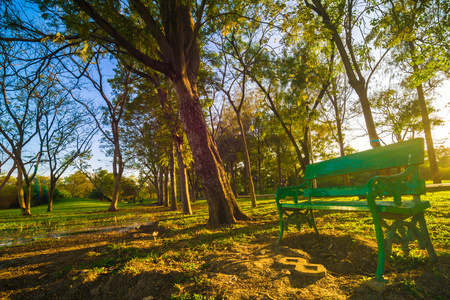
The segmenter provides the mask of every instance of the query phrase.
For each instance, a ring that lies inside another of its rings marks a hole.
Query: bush
[[[0,209],[17,208],[19,207],[19,204],[17,194],[17,188],[15,184],[6,184],[0,191]]]
[[[71,193],[67,191],[64,189],[55,188],[55,190],[53,196],[53,200],[55,201],[59,199],[70,198],[71,198]]]

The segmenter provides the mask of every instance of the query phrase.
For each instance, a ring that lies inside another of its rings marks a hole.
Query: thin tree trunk
[[[118,211],[117,207],[118,199],[119,201],[120,184],[123,173],[123,166],[122,155],[120,150],[119,141],[118,121],[113,123],[112,128],[113,133],[114,149],[113,165],[114,185],[114,190],[112,200],[110,206],[108,210],[110,212],[114,212]]]
[[[195,169],[195,165],[193,161],[191,164],[191,169],[190,167],[191,172],[187,171],[189,186],[190,184],[190,193],[191,201],[195,202],[197,200],[198,192],[198,185],[199,181],[197,177],[196,176]]]
[[[56,187],[56,183],[54,183],[51,179],[50,184],[50,190],[48,192],[48,203],[47,212],[52,212],[53,202],[53,195]]]
[[[170,203],[171,209],[172,211],[176,211],[178,209],[177,204],[177,193],[176,195],[177,186],[175,172],[175,163],[174,159],[175,153],[174,145],[172,145],[172,148],[170,154],[169,161],[169,165],[170,171],[169,169],[170,177]]]
[[[232,179],[231,177],[232,183],[232,189],[235,196],[236,197],[238,196],[237,187],[237,174],[236,165],[237,164],[233,163],[231,165],[231,173]]]
[[[258,149],[257,147],[258,153],[258,173],[259,191],[260,195],[264,194],[264,190],[262,182],[263,182],[262,177],[261,165],[262,165],[261,149],[260,145],[259,134],[258,137]]]
[[[26,216],[31,215],[31,213],[27,206],[25,201],[25,197],[23,187],[23,178],[22,169],[18,165],[17,172],[17,178],[16,183],[18,200],[21,211],[21,216]]]
[[[26,213],[25,215],[31,215],[31,183],[26,182],[26,186],[27,190],[25,201],[26,207]],[[23,215],[25,214],[21,214]]]
[[[164,201],[165,197],[164,186],[164,173],[162,167],[161,168],[159,172],[158,185],[159,194],[158,192],[158,205],[164,206],[165,205]]]
[[[424,129],[426,143],[433,183],[442,183],[439,170],[437,163],[434,146],[431,130],[431,124],[425,99],[422,82],[416,87],[422,118],[422,122]],[[415,52],[415,48],[414,44],[411,40],[408,44],[412,60],[414,62]],[[413,62],[413,67],[414,73],[418,73],[420,68]]]
[[[280,148],[278,144],[276,152],[277,165],[277,169],[278,177],[277,187],[279,187],[281,186],[282,178],[281,159],[281,157]]]
[[[424,95],[422,83],[416,87],[422,116],[422,122],[423,124],[427,149],[431,172],[433,181],[433,183],[442,183],[441,178],[439,170],[437,163],[436,157],[433,140],[431,131],[431,127],[427,108]]]
[[[362,76],[353,52],[352,41],[347,35],[347,46],[349,49],[348,53],[345,47],[340,35],[336,27],[332,22],[328,13],[322,4],[320,0],[312,0],[313,5],[306,0],[305,1],[306,5],[317,13],[322,19],[324,24],[332,32],[332,39],[338,50],[346,71],[350,86],[355,90],[359,98],[365,120],[367,130],[369,135],[370,143],[373,148],[381,146],[376,130],[367,94],[366,80]]]
[[[253,208],[257,207],[256,198],[251,170],[251,165],[250,160],[247,143],[246,140],[245,133],[241,118],[240,113],[236,113],[237,119],[238,124],[240,129],[242,140],[243,145],[244,163],[246,171],[245,173],[247,178],[246,183],[247,188],[250,192],[250,196],[252,205]]]
[[[164,174],[164,205],[165,207],[169,207],[169,194],[170,196],[169,187],[169,167],[165,167]]]
[[[342,130],[342,121],[340,117],[340,111],[339,113],[338,103],[337,99],[333,99],[331,94],[331,100],[335,113],[338,142],[340,151],[340,155],[341,157],[345,156],[344,140]],[[350,182],[349,175],[347,174],[343,176],[344,180],[344,183],[346,186],[350,186]]]
[[[187,178],[187,173],[182,153],[182,147],[181,136],[179,139],[175,139],[175,148],[178,166],[179,170],[180,184],[180,195],[182,203],[183,214],[188,215],[192,215],[192,210],[190,202],[188,181]]]

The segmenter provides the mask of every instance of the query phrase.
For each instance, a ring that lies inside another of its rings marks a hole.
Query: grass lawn
[[[186,217],[179,211],[171,211],[167,208],[155,206],[153,200],[145,200],[143,204],[119,203],[119,213],[106,213],[109,203],[86,199],[64,199],[56,202],[52,213],[47,213],[45,206],[32,208],[33,217],[21,217],[19,210],[0,210],[0,243],[22,240],[18,245],[0,247],[0,264],[9,262],[10,267],[3,274],[0,266],[0,279],[10,287],[0,297],[11,298],[32,297],[70,299],[83,298],[109,299],[111,292],[124,299],[316,299],[320,298],[347,299],[378,299],[380,295],[361,284],[373,275],[376,267],[376,243],[370,213],[318,212],[316,219],[320,235],[307,228],[301,232],[291,229],[284,236],[281,245],[275,245],[278,235],[278,214],[273,196],[257,198],[258,208],[251,208],[250,198],[238,198],[238,204],[254,220],[227,226],[207,227],[208,208],[205,199],[192,203],[194,214]],[[446,288],[450,282],[450,191],[427,193],[422,199],[431,201],[432,207],[427,211],[426,218],[431,238],[440,260],[438,264],[431,265],[425,250],[413,249],[407,257],[397,250],[387,273],[400,283],[382,296],[393,299],[427,298],[444,299],[450,296]],[[325,279],[307,279],[296,276],[277,262],[285,256],[302,257],[313,263],[324,265],[329,273]],[[113,231],[114,228],[128,228],[123,232]]]
[[[153,217],[150,213],[142,213],[141,207],[156,202],[153,200],[145,199],[143,204],[138,204],[118,203],[119,212],[113,213],[106,212],[110,203],[91,199],[81,198],[69,198],[56,201],[53,206],[53,212],[48,213],[46,205],[31,208],[32,217],[24,217],[20,216],[20,209],[16,209],[0,210],[0,245],[26,239],[37,239],[45,237],[51,237],[95,230],[99,230],[112,227],[126,227],[147,222]]]
[[[160,221],[164,226],[185,231],[189,228],[201,225],[206,223],[208,213],[206,200],[200,200],[192,204],[195,213],[191,216],[185,216],[179,211],[170,211],[166,208],[153,206],[157,201],[148,199],[141,204],[118,203],[119,212],[108,213],[109,202],[104,202],[96,200],[83,198],[68,198],[55,201],[53,208],[53,212],[49,213],[46,206],[33,207],[31,210],[33,217],[20,217],[20,209],[0,210],[0,245],[4,245],[9,242],[28,239],[37,239],[77,233],[115,228],[134,227],[154,221]],[[421,198],[431,202],[432,207],[428,210],[427,217],[428,228],[435,247],[442,247],[450,249],[450,191],[429,193]],[[338,212],[334,213],[326,213],[319,221],[326,221],[322,230],[333,229],[345,229],[347,233],[361,234],[369,238],[373,237],[373,228],[369,214],[358,214],[350,213],[344,214]],[[257,209],[251,209],[250,198],[238,198],[238,202],[243,210],[254,218],[270,221],[279,220],[274,199],[270,197],[260,197]],[[230,227],[246,227],[245,222]],[[271,228],[274,232],[278,231],[278,223]],[[322,212],[318,212],[319,218]]]

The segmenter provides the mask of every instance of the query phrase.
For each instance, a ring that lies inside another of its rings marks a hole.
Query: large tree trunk
[[[173,79],[174,84],[178,99],[181,118],[192,152],[195,161],[198,174],[201,179],[208,203],[209,209],[209,217],[208,224],[212,225],[221,224],[229,224],[236,223],[237,220],[248,220],[250,219],[239,207],[234,196],[220,157],[215,144],[205,121],[198,96],[192,89],[187,76],[181,76]]]
[[[142,45],[136,45],[122,35],[121,28],[112,26],[104,16],[86,0],[73,0],[77,5],[86,13],[113,39],[117,46],[122,47],[142,63],[155,70],[164,73],[174,84],[177,96],[182,123],[192,151],[198,173],[207,197],[209,209],[209,224],[227,224],[234,223],[238,220],[250,220],[238,206],[226,176],[220,157],[205,121],[197,91],[197,78],[200,65],[200,48],[198,44],[198,35],[202,20],[202,13],[207,1],[202,2],[199,7],[197,23],[194,22],[191,12],[191,2],[179,1],[159,1],[161,23],[155,22],[154,16],[143,2],[130,0],[131,5],[136,13],[142,17],[139,26],[145,26],[145,31],[158,43],[159,49],[153,53],[161,59],[161,61],[155,61],[154,56],[148,56],[137,49]]]

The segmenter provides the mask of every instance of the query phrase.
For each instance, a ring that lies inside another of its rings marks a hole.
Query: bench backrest
[[[305,179],[315,179],[364,172],[407,166],[424,164],[424,140],[421,138],[414,139],[368,150],[329,160],[306,166]]]

